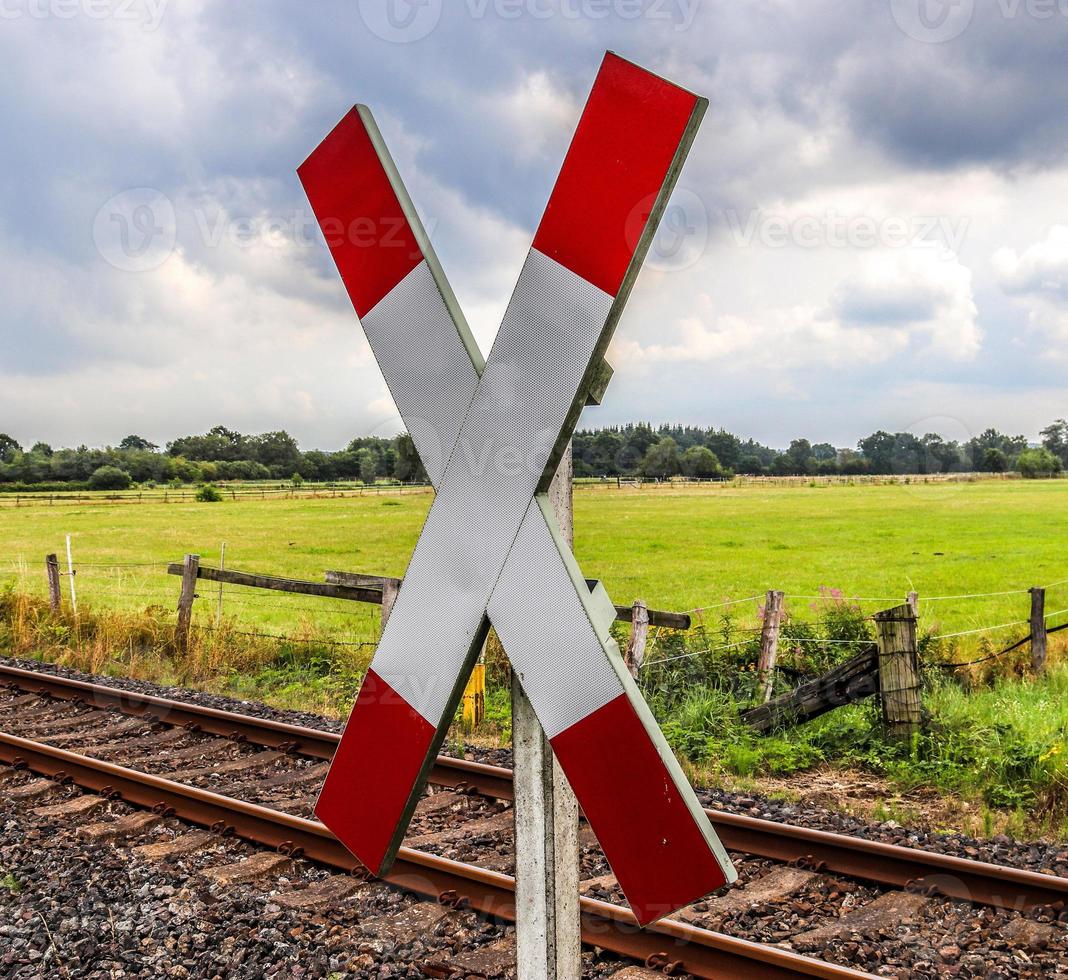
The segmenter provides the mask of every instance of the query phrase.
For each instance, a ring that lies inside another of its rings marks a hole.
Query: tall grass
[[[46,600],[7,588],[0,591],[0,655],[41,660],[99,675],[120,676],[210,691],[256,697],[279,706],[314,711],[341,717],[350,707],[372,652],[371,646],[338,646],[304,620],[286,640],[250,634],[237,620],[224,618],[217,626],[194,625],[184,648],[176,646],[174,612],[161,606],[150,606],[142,611],[99,609],[80,605],[77,617],[65,605],[61,613],[53,614]]]
[[[988,825],[1024,827],[1031,832],[1068,836],[1068,665],[1062,638],[1051,644],[1048,670],[1043,677],[1032,676],[1027,649],[955,672],[938,669],[938,664],[961,653],[951,645],[923,637],[925,727],[922,733],[906,743],[886,739],[877,699],[839,708],[810,722],[761,735],[746,726],[739,716],[755,702],[758,637],[722,615],[718,621],[706,622],[688,636],[664,634],[651,652],[641,679],[642,688],[672,747],[701,778],[787,777],[825,765],[855,768],[883,776],[898,793],[926,786],[971,801],[990,816]],[[817,674],[851,656],[874,640],[873,624],[860,608],[833,594],[815,608],[813,619],[786,621],[780,642],[781,662],[805,677]],[[798,675],[778,679],[779,691],[793,687]]]

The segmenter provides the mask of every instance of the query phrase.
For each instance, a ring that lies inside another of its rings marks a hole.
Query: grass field
[[[983,481],[971,483],[864,486],[770,486],[622,489],[581,487],[576,494],[576,553],[587,576],[601,578],[617,602],[628,603],[638,596],[657,608],[684,610],[706,607],[714,618],[721,602],[763,594],[770,587],[786,591],[788,611],[803,618],[821,588],[838,590],[872,610],[900,601],[911,588],[928,597],[1019,591],[1068,579],[1068,550],[1063,529],[1068,518],[1068,481]],[[43,502],[0,510],[0,582],[15,580],[21,590],[44,592],[43,555],[50,551],[63,552],[64,534],[72,533],[80,598],[97,605],[134,609],[154,600],[172,604],[178,584],[162,567],[187,552],[200,553],[205,564],[217,564],[221,542],[227,542],[227,567],[321,580],[324,570],[337,568],[401,576],[431,501],[429,493],[317,499],[49,506]],[[370,606],[227,589],[226,610],[253,626],[282,630],[303,619],[346,634],[372,633],[377,614]],[[921,626],[940,632],[954,632],[1027,619],[1029,599],[1024,593],[921,602]],[[1068,581],[1049,590],[1047,611],[1068,607]],[[756,601],[729,607],[741,619],[756,619]],[[994,642],[1020,632],[1012,627],[989,635]],[[961,646],[971,646],[976,637],[962,637]]]
[[[174,651],[172,622],[179,581],[164,568],[188,551],[215,565],[224,540],[228,567],[318,581],[329,568],[401,576],[431,501],[429,493],[359,497],[56,505],[41,502],[0,509],[0,651],[44,657],[96,672],[131,673],[167,683],[183,683],[293,707],[342,715],[351,703],[372,648],[326,645],[321,641],[373,641],[378,630],[378,607],[226,587],[224,633],[200,629],[189,652]],[[1007,628],[949,640],[958,656],[987,643],[985,654],[1026,633],[1030,585],[1051,585],[1046,610],[1056,614],[1068,604],[1068,553],[1063,527],[1068,516],[1068,482],[982,481],[950,484],[832,486],[580,487],[576,493],[576,551],[585,574],[602,578],[619,604],[640,596],[656,608],[704,611],[702,621],[719,635],[720,617],[729,610],[735,630],[757,624],[758,599],[769,588],[783,589],[793,618],[814,621],[838,605],[809,598],[831,590],[856,598],[866,613],[901,601],[911,588],[930,598],[920,604],[922,631],[954,633],[1009,623]],[[938,671],[927,671],[926,705],[932,724],[910,745],[886,743],[874,701],[837,710],[807,725],[760,737],[739,722],[737,713],[749,703],[744,673],[751,651],[732,651],[726,661],[669,660],[643,676],[647,695],[673,745],[699,779],[783,778],[829,764],[877,773],[899,790],[920,786],[954,794],[943,810],[955,812],[960,799],[972,801],[967,820],[947,823],[973,829],[1003,828],[1068,837],[1068,664],[1063,659],[1068,630],[1051,638],[1051,672],[1042,680],[1018,677],[1002,659],[970,689]],[[46,605],[26,597],[45,594],[43,555],[64,552],[64,534],[72,533],[81,619],[49,617]],[[508,734],[506,688],[491,684],[488,737]],[[215,583],[201,582],[196,614],[209,626],[218,600]],[[292,644],[248,636],[242,630],[301,637]],[[667,633],[650,653],[679,649]],[[689,639],[691,652],[709,637],[698,632]]]

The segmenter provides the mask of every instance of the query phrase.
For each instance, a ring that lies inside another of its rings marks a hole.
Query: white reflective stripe
[[[542,726],[550,739],[626,692],[608,657],[620,654],[606,627],[602,632],[592,620],[600,618],[582,598],[593,599],[570,550],[548,529],[553,519],[544,496],[533,500],[507,559],[501,578],[489,602],[489,616]]]
[[[438,727],[472,656],[489,599],[604,329],[614,299],[553,260],[532,249],[528,255],[407,572],[396,603],[371,665],[428,722]]]
[[[418,265],[362,318],[361,323],[385,379],[407,429],[411,435],[432,483],[439,483],[476,389],[478,377],[470,356],[458,333],[457,326],[425,260]]]

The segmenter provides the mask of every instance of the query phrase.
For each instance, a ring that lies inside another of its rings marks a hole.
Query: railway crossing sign
[[[610,53],[604,59],[488,358],[483,359],[368,108],[351,109],[297,171],[382,373],[435,488],[436,496],[317,803],[316,814],[372,873],[383,874],[393,861],[491,622],[638,922],[645,925],[735,879],[737,874],[628,672],[609,631],[616,612],[602,585],[588,586],[558,528],[545,493],[585,403],[599,402],[612,373],[603,356],[706,106],[706,101]]]

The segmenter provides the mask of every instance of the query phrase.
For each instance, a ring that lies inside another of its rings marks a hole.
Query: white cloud
[[[861,257],[858,272],[840,282],[823,304],[755,308],[742,313],[715,313],[721,302],[708,292],[701,295],[697,312],[679,318],[667,338],[645,343],[625,338],[614,343],[613,352],[622,361],[635,364],[646,362],[716,362],[730,372],[859,366],[884,362],[906,352],[967,361],[978,353],[981,338],[971,286],[972,272],[955,257],[934,248],[881,251]]]
[[[1030,245],[1020,254],[1010,248],[998,249],[993,258],[994,266],[999,275],[1001,287],[1009,294],[1016,295],[1046,297],[1056,301],[1068,301],[1068,225],[1054,225],[1049,230],[1045,238]]]
[[[1001,287],[1005,293],[1018,299],[1026,310],[1031,327],[1049,342],[1048,354],[1059,359],[1065,358],[1064,344],[1068,339],[1068,225],[1053,225],[1044,238],[1033,243],[1020,252],[1007,247],[996,251],[992,260]]]

